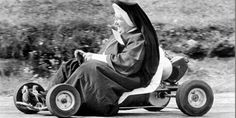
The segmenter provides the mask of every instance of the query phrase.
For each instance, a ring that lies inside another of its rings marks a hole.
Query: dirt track
[[[215,118],[235,118],[235,93],[223,93],[219,94],[215,94],[215,98],[213,106],[211,110],[205,115],[202,117]],[[178,109],[174,99],[172,99],[168,106],[160,112],[149,112],[142,109],[129,110],[125,111],[120,111],[117,117],[139,117],[143,118],[146,117],[150,118],[154,117],[167,118],[175,118],[190,117],[185,115]],[[34,117],[41,118],[49,117],[52,118],[56,118],[49,113],[51,112],[43,111],[45,112],[40,112],[37,114],[30,115],[24,114],[17,110],[14,105],[13,103],[13,99],[12,97],[0,96],[0,118],[30,118]],[[79,116],[74,116],[77,117],[81,117]]]

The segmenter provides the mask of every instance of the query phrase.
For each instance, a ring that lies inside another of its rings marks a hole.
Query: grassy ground
[[[215,24],[231,26],[231,28],[234,23],[235,17],[235,1],[233,0],[149,0],[149,2],[143,2],[143,0],[131,0],[138,2],[142,8],[146,11],[152,22],[157,23],[161,23],[173,25],[174,27],[183,26],[187,27],[190,26],[195,26],[199,28]]]
[[[204,60],[200,61],[194,60],[190,60],[189,67],[189,71],[183,79],[183,81],[189,79],[197,79],[202,80],[206,82],[212,87],[214,92],[229,92],[235,91],[235,58],[220,58],[222,59],[214,58],[205,58]]]
[[[14,25],[18,25],[22,23],[26,23],[33,24],[41,22],[53,23],[57,24],[68,20],[72,20],[76,19],[79,20],[84,18],[92,22],[99,22],[110,21],[112,16],[110,13],[113,11],[111,7],[111,1],[109,0],[58,0],[0,0],[0,22],[8,23]],[[203,27],[216,24],[234,27],[235,17],[235,0],[149,0],[144,2],[144,0],[124,0],[127,1],[133,1],[138,3],[144,10],[153,23],[160,23],[167,24],[173,27],[185,26],[186,27],[190,26]]]
[[[49,81],[49,79],[43,78],[35,78],[33,75],[29,74],[23,74],[25,75],[18,76],[2,77],[0,79],[1,80],[0,85],[0,95],[13,95],[13,94],[17,87],[22,85],[23,84],[27,82],[33,82],[37,83],[41,85],[46,89],[47,85]]]
[[[200,61],[191,59],[190,60],[188,64],[189,65],[189,69],[188,71],[183,78],[183,79],[180,80],[180,84],[187,80],[194,79],[202,80],[208,83],[212,88],[215,93],[226,92],[231,92],[235,91],[235,58],[204,58],[206,59]],[[26,82],[36,82],[40,84],[45,88],[46,88],[48,83],[50,79],[44,78],[35,78],[32,74],[28,73],[25,73],[20,76],[1,77],[0,80],[0,95],[12,95],[14,90],[16,86],[22,84]],[[180,56],[179,54],[178,54],[168,53],[173,56],[173,55]]]
[[[208,83],[212,88],[215,93],[226,92],[234,92],[235,90],[235,59],[234,57],[230,58],[219,58],[215,57],[217,58],[205,58],[202,60],[196,60],[189,58],[188,68],[189,66],[189,68],[187,72],[184,76],[179,82],[180,84],[187,80],[194,80],[192,79],[202,80]],[[184,56],[186,55],[180,54],[176,54],[169,51],[166,52],[172,56]]]
[[[112,9],[110,5],[110,0],[94,0],[90,1],[84,0],[34,0],[0,0],[0,26],[5,25],[18,25],[23,23],[34,24],[44,22],[54,24],[59,24],[69,20],[82,19],[86,19],[92,22],[110,22]],[[210,26],[221,26],[229,29],[235,31],[235,0],[149,0],[144,2],[144,0],[127,0],[130,1],[135,1],[139,3],[151,20],[153,24],[164,24],[164,30],[168,30],[181,27],[195,27],[199,29]],[[218,92],[235,91],[235,57],[231,58],[205,58],[202,60],[196,60],[190,59],[189,66],[190,69],[181,81],[182,82],[188,79],[200,79],[205,81],[213,87],[214,92]],[[15,87],[21,83],[28,81],[36,81],[46,86],[48,79],[43,78],[35,79],[32,74],[28,74],[9,76],[11,77],[0,77],[0,94],[12,94]],[[216,37],[220,40],[224,37],[220,34]],[[181,55],[170,52],[171,55]],[[0,67],[4,67],[3,66],[0,62]],[[234,34],[229,36],[236,36]],[[4,60],[0,60],[1,63]]]

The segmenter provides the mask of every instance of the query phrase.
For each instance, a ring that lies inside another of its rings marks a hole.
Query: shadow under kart
[[[167,78],[163,78],[160,85],[154,92],[146,94],[140,95],[129,96],[124,102],[124,103],[128,100],[133,100],[129,98],[136,98],[132,105],[128,105],[126,106],[121,104],[120,110],[126,110],[130,109],[143,108],[149,111],[159,111],[166,107],[170,101],[171,97],[175,97],[178,108],[185,114],[191,116],[201,116],[205,114],[209,111],[212,106],[214,98],[212,90],[208,84],[203,81],[199,80],[193,80],[187,81],[180,85],[178,82],[184,75],[188,68],[188,59],[181,57],[175,57],[169,60],[171,64],[171,72],[170,70]],[[79,109],[81,105],[81,101],[80,94],[73,86],[65,84],[60,84],[56,85],[49,90],[46,95],[46,99],[38,96],[37,102],[32,103],[28,104],[23,101],[23,96],[22,91],[24,87],[28,87],[28,91],[32,92],[35,86],[37,86],[37,92],[42,93],[45,91],[42,86],[36,83],[29,82],[22,85],[17,88],[14,94],[14,102],[17,109],[24,113],[29,114],[34,114],[40,111],[48,110],[54,115],[60,117],[69,117],[75,114]],[[38,103],[43,103],[39,105]]]

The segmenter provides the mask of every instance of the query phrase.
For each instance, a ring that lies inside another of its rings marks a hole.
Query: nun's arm
[[[135,37],[137,38],[131,39],[129,40],[126,46],[122,52],[117,54],[111,54],[107,55],[106,60],[107,58],[108,65],[114,69],[116,71],[124,75],[128,76],[132,74],[136,73],[140,70],[143,60],[144,60],[145,52],[144,40],[140,37]]]

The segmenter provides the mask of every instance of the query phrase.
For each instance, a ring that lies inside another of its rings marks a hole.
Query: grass
[[[23,23],[36,24],[40,22],[45,22],[53,24],[59,24],[65,22],[69,20],[76,20],[85,19],[91,22],[106,22],[111,21],[112,16],[111,13],[113,11],[111,5],[111,1],[107,0],[78,0],[38,0],[0,0],[0,22],[8,23],[14,25],[18,25]],[[213,25],[218,24],[231,27],[234,27],[235,17],[235,0],[171,0],[150,0],[143,2],[143,0],[125,0],[136,2],[142,7],[149,17],[154,24],[159,23],[166,24],[170,27],[180,27],[184,26],[187,27],[192,26],[201,27],[205,27],[209,25]]]
[[[228,92],[234,92],[235,90],[235,57],[227,58],[220,58],[214,57],[216,58],[205,58],[202,60],[196,60],[189,58],[188,68],[189,66],[189,68],[187,72],[179,82],[181,84],[186,81],[189,80],[194,80],[194,79],[198,80],[202,80],[209,84],[215,93]],[[168,51],[166,51],[169,55],[174,56],[186,56],[182,54],[178,54]]]
[[[201,61],[195,60],[190,60],[189,65],[189,71],[185,74],[187,75],[183,78],[183,82],[184,80],[193,79],[197,79],[202,80],[208,83],[212,88],[215,93],[226,92],[234,92],[235,90],[235,58],[205,58],[205,59]]]
[[[2,77],[0,77],[1,82],[0,83],[0,95],[13,95],[14,91],[16,90],[18,86],[20,86],[25,83],[28,82],[34,82],[39,84],[44,88],[46,89],[47,85],[49,80],[46,78],[36,78],[31,74],[25,74],[27,73],[20,75],[16,76]]]
[[[235,65],[234,67],[235,62],[235,58],[206,58],[202,60],[201,61],[197,60],[190,59],[189,64],[188,62],[189,69],[185,76],[180,80],[180,84],[187,80],[193,79],[202,80],[208,83],[212,88],[215,93],[228,92],[234,92],[235,90]],[[13,93],[17,86],[26,82],[34,82],[38,83],[44,87],[45,88],[46,88],[48,83],[52,77],[48,79],[49,78],[36,78],[30,73],[25,73],[20,75],[14,76],[4,77],[0,77],[1,82],[0,83],[0,95],[13,95]],[[170,52],[166,52],[172,56],[182,56],[184,55],[175,54]]]
[[[235,1],[233,0],[213,0],[215,1],[209,0],[149,0],[149,2],[143,2],[143,0],[133,0],[131,1],[135,1],[140,4],[140,5],[148,15],[152,22],[155,23],[159,23],[168,24],[171,26],[176,27],[180,27],[184,26],[187,27],[191,26],[198,27],[198,28],[205,27],[209,25],[212,25],[219,24],[232,27],[234,26],[235,18]]]
[[[30,0],[0,0],[0,25],[9,24],[15,26],[26,23],[31,24],[36,24],[41,22],[45,22],[51,24],[60,24],[69,21],[85,19],[91,22],[110,22],[112,15],[110,15],[112,9],[109,0],[99,0],[95,1],[79,0]],[[166,30],[181,27],[193,27],[202,28],[210,26],[222,26],[231,28],[235,30],[235,0],[149,0],[144,2],[144,0],[127,0],[130,1],[136,1],[145,11],[153,24],[164,24]],[[190,59],[189,65],[190,69],[189,70],[181,81],[182,82],[188,79],[200,79],[205,81],[213,88],[214,92],[230,92],[234,91],[235,85],[235,58],[205,58],[202,60],[196,60]],[[35,81],[41,84],[45,87],[48,81],[48,79],[43,78],[35,79],[32,74],[25,74],[18,76],[0,77],[0,95],[11,95],[16,86],[27,81]],[[177,55],[171,52],[170,52],[172,55]]]

